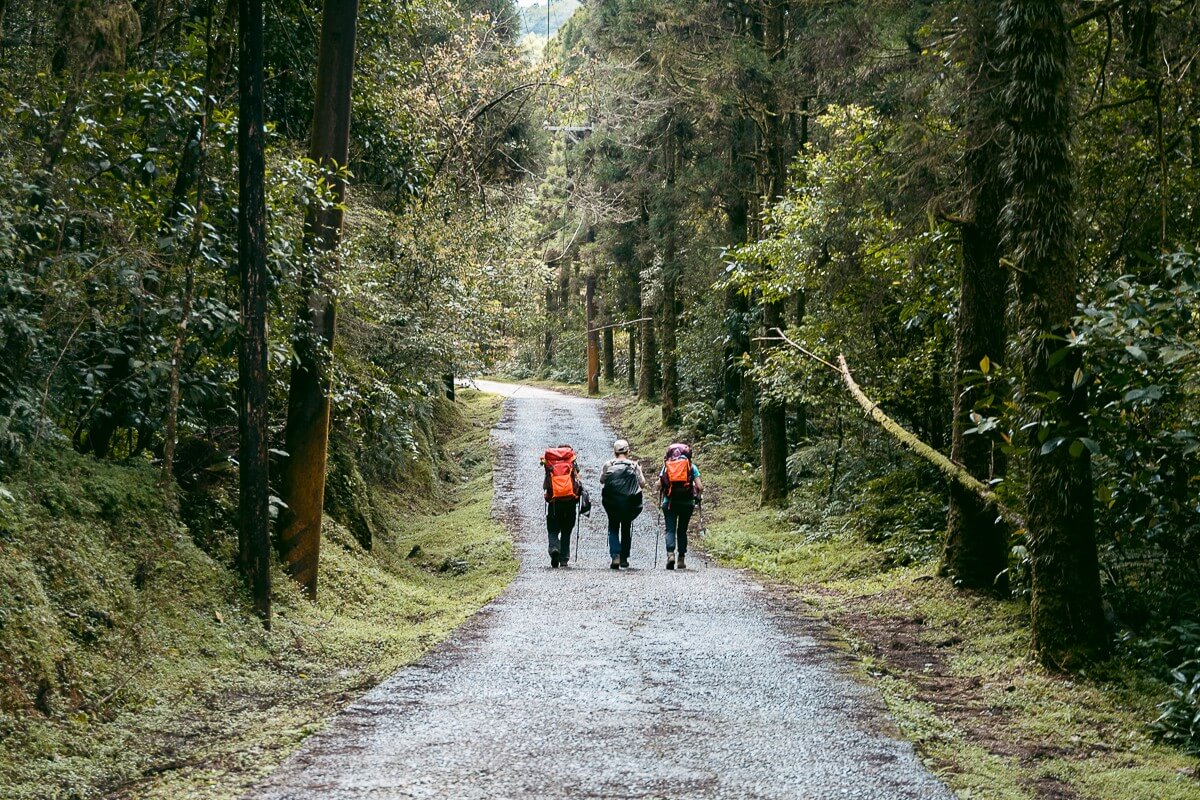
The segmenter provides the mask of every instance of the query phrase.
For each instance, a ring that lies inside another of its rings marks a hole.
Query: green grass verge
[[[491,516],[493,460],[487,437],[500,412],[500,399],[466,390],[454,408],[440,415],[443,479],[431,495],[427,483],[371,490],[381,526],[372,551],[364,551],[344,527],[327,518],[322,546],[320,598],[308,603],[282,574],[275,574],[275,619],[269,633],[248,612],[247,596],[234,572],[196,546],[184,525],[167,510],[150,467],[103,464],[67,451],[44,452],[7,484],[16,498],[0,508],[0,673],[0,797],[10,800],[41,798],[232,798],[279,763],[337,710],[384,677],[426,652],[504,588],[517,569],[510,537]]]
[[[880,520],[903,516],[906,498],[883,482],[876,488],[889,508],[872,507],[872,500],[831,513],[823,497],[808,496],[804,487],[797,489],[788,511],[759,506],[759,473],[743,463],[734,449],[717,446],[698,449],[698,460],[708,491],[709,526],[704,548],[725,564],[749,569],[790,587],[856,656],[863,677],[877,686],[905,736],[915,743],[923,759],[963,799],[1090,798],[1106,800],[1200,800],[1200,761],[1152,739],[1146,727],[1167,690],[1132,660],[1114,659],[1072,679],[1046,673],[1031,659],[1027,607],[1021,600],[999,601],[962,593],[935,576],[936,562],[928,556],[901,557],[884,542],[868,542]],[[661,425],[659,407],[619,395],[608,402],[617,434],[629,439],[642,457],[657,458],[674,436]]]

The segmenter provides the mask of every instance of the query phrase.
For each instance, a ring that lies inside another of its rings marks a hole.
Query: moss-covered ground
[[[487,441],[501,401],[468,390],[438,414],[441,459],[437,477],[370,489],[377,528],[373,549],[366,552],[342,525],[327,518],[322,546],[321,594],[315,604],[303,599],[283,574],[275,574],[274,621],[269,632],[248,611],[248,598],[226,558],[209,556],[164,500],[151,466],[102,464],[65,450],[44,449],[5,482],[14,498],[0,501],[0,795],[8,800],[40,798],[236,798],[344,705],[394,670],[419,657],[503,589],[516,571],[509,535],[491,517],[493,458]]]
[[[964,799],[1089,798],[1096,800],[1200,800],[1200,761],[1154,740],[1147,727],[1167,689],[1131,657],[1118,657],[1071,678],[1045,672],[1031,659],[1027,604],[1019,600],[1002,601],[959,592],[936,576],[936,547],[901,548],[875,529],[910,514],[911,498],[889,486],[867,488],[860,503],[834,507],[800,486],[788,511],[760,507],[758,473],[744,465],[733,449],[714,447],[697,453],[708,492],[708,528],[703,548],[726,565],[750,569],[792,591],[829,624],[832,641],[854,652],[864,678],[877,686],[905,735],[915,743],[924,760]],[[617,396],[609,401],[614,429],[644,458],[658,459],[672,436],[661,424],[659,408]]]

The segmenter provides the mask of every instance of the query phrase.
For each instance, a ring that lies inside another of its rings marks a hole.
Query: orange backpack
[[[546,449],[541,461],[546,470],[545,491],[545,498],[547,502],[559,500],[576,500],[580,498],[579,486],[575,477],[575,452],[568,447]]]
[[[666,461],[665,466],[665,472],[666,496],[671,497],[675,496],[676,491],[681,492],[684,497],[690,497],[693,491],[692,484],[692,464],[689,457],[681,455]]]

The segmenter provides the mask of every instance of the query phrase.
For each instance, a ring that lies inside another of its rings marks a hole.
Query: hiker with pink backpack
[[[688,528],[695,509],[702,501],[703,488],[698,468],[693,464],[691,447],[683,443],[674,443],[667,448],[662,469],[659,476],[659,493],[665,521],[667,558],[666,570],[686,569],[686,555],[688,547]],[[678,559],[675,553],[678,546]]]

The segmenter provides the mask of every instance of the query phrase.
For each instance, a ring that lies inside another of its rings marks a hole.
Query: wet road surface
[[[531,388],[480,382],[480,388],[508,396],[504,417],[494,433],[498,449],[495,514],[511,526],[522,566],[510,589],[426,657],[381,684],[312,736],[288,762],[247,796],[256,800],[439,798],[856,798],[949,800],[952,795],[917,762],[910,745],[897,740],[878,696],[848,676],[841,657],[813,637],[818,625],[790,611],[787,598],[742,574],[689,559],[690,570],[675,573],[653,568],[657,518],[651,503],[635,525],[630,571],[609,570],[603,510],[599,507],[598,474],[615,437],[602,420],[599,403]],[[597,507],[590,522],[584,519],[580,560],[569,569],[550,570],[546,548],[539,453],[562,443],[574,444]]]

